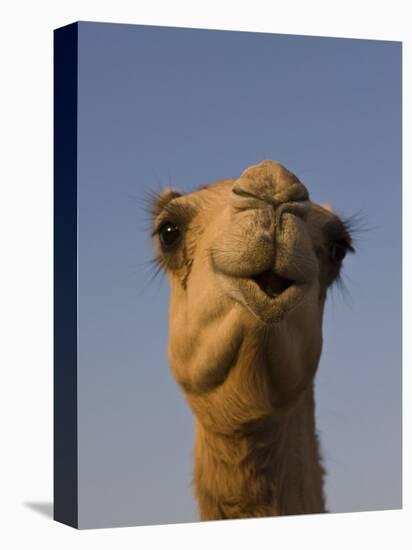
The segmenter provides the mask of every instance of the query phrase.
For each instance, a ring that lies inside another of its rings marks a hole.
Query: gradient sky
[[[296,174],[308,188],[314,201],[331,203],[344,217],[360,212],[366,230],[355,235],[357,254],[345,260],[344,277],[347,292],[331,291],[324,319],[324,348],[317,378],[317,423],[327,472],[326,491],[328,509],[333,512],[398,508],[401,504],[401,44],[395,42],[181,29],[111,24],[79,23],[78,307],[79,352],[79,527],[99,527],[196,521],[197,513],[191,486],[193,423],[191,414],[167,367],[168,286],[165,278],[151,281],[149,221],[141,200],[147,193],[171,184],[184,192],[225,177],[236,177],[249,165],[265,159],[278,159]]]

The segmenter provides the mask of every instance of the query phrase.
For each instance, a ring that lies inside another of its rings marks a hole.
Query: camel
[[[327,291],[339,276],[345,254],[354,251],[349,229],[331,208],[311,202],[308,191],[295,175],[278,162],[267,160],[247,168],[237,179],[219,180],[184,196],[170,187],[156,195],[151,208],[157,262],[167,274],[170,288],[168,356],[171,370],[194,415],[195,437],[193,483],[201,520],[234,519],[325,512],[324,474],[315,424],[314,380],[322,349],[322,321]]]

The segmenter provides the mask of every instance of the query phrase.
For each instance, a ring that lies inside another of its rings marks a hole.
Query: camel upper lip
[[[295,283],[292,281],[279,275],[272,270],[268,269],[252,277],[251,278],[267,296],[271,298],[275,298],[281,294]]]

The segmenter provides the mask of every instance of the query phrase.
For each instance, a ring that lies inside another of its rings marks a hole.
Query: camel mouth
[[[277,275],[274,271],[269,269],[262,272],[252,277],[252,279],[267,296],[271,298],[276,298],[294,284],[294,282],[281,276]]]
[[[244,306],[257,318],[265,324],[273,324],[281,322],[291,311],[295,310],[304,299],[308,289],[311,283],[293,281],[279,275],[272,270],[265,270],[253,276],[232,278],[218,272],[218,275],[224,292],[235,301]]]

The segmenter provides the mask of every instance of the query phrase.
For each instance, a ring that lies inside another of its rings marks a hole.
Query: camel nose
[[[306,188],[293,173],[288,170],[281,164],[275,161],[268,160],[247,168],[235,182],[232,189],[234,205],[238,208],[249,208],[253,205],[258,206],[258,201],[271,204],[275,208],[283,203],[305,201],[309,200],[309,194]]]

